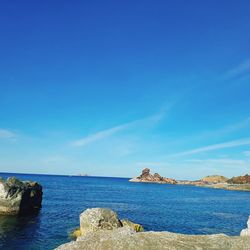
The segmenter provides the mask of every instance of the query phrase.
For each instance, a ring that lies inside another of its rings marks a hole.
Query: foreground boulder
[[[115,212],[109,209],[101,208],[94,208],[92,209],[88,209],[83,212],[80,216],[80,230],[82,235],[87,233],[90,232],[94,232],[100,230],[112,230],[122,226],[122,224],[117,215]]]
[[[247,228],[242,230],[240,234],[242,236],[246,236],[250,237],[250,216],[249,216],[247,224]]]
[[[110,231],[110,227],[104,227],[104,228],[97,226],[98,229],[94,226],[95,230],[88,231],[82,236],[78,237],[76,241],[64,244],[58,247],[57,250],[131,250],[150,250],[154,249],[179,250],[229,250],[249,250],[250,242],[250,237],[233,237],[222,234],[206,235],[188,235],[165,232],[137,232],[127,225],[118,226],[115,222],[117,222],[117,217],[109,210],[108,214],[112,215],[111,220],[115,225]],[[100,211],[107,215],[107,210],[93,208],[92,215],[87,218],[93,220],[95,226],[96,224],[96,219],[92,216],[96,214],[99,216]],[[88,209],[88,213],[89,215],[92,209]],[[92,225],[92,221],[88,222]],[[102,219],[99,224],[102,224]],[[99,212],[95,213],[98,209]]]
[[[169,184],[177,184],[177,181],[174,179],[163,177],[158,174],[159,173],[152,174],[154,175],[150,174],[150,169],[148,168],[146,168],[142,170],[142,174],[138,177],[130,179],[129,181],[132,182],[150,182],[154,183]]]
[[[42,198],[42,186],[36,182],[28,181],[21,181],[13,177],[6,180],[0,178],[0,214],[7,215],[13,215],[22,214],[38,210],[41,208]]]
[[[113,230],[118,228],[125,227],[125,226],[129,228],[133,231],[138,232],[144,231],[143,227],[140,225],[132,222],[128,220],[120,220],[118,217],[117,213],[109,209],[105,208],[93,208],[91,209],[86,209],[80,216],[80,228],[75,229],[71,234],[72,239],[73,238],[77,238],[81,236],[85,236],[89,234],[102,230],[101,231]]]

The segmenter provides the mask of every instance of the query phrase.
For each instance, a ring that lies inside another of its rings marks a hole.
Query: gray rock
[[[43,192],[42,191],[42,186],[36,182],[28,181],[21,181],[13,177],[6,180],[0,178],[0,214],[9,215],[13,215],[26,213],[32,211],[38,210],[41,208],[42,196]]]
[[[173,250],[249,250],[250,242],[250,238],[246,237],[230,237],[222,234],[212,235],[187,235],[164,232],[147,232],[135,233],[132,229],[125,227],[109,231],[98,231],[88,234],[84,237],[80,237],[77,241],[65,244],[58,247],[57,250],[122,250],[156,250],[160,249]]]
[[[242,230],[240,234],[240,236],[246,236],[250,237],[250,215],[247,222],[247,228]]]
[[[250,250],[250,237],[238,237],[227,236],[223,234],[205,235],[188,235],[165,232],[137,232],[134,229],[134,223],[122,219],[123,225],[121,225],[116,213],[108,209],[100,209],[96,208],[94,209],[88,209],[82,213],[80,218],[84,220],[81,224],[81,230],[85,230],[85,234],[77,238],[77,241],[72,242],[59,246],[56,250],[127,250],[156,250],[160,249],[171,250]],[[248,228],[250,225],[250,219],[248,222]],[[106,224],[102,222],[109,222]],[[100,225],[106,225],[104,226],[98,226]]]
[[[92,232],[100,230],[113,230],[111,229],[122,227],[122,224],[117,215],[115,212],[109,209],[103,208],[91,208],[93,209],[88,209],[83,212],[80,216],[80,226],[81,234],[83,235],[88,232]]]
[[[144,228],[139,224],[138,224],[126,219],[122,219],[124,220],[121,220],[123,227],[126,226],[130,227],[133,231],[138,232],[143,232],[144,230]]]

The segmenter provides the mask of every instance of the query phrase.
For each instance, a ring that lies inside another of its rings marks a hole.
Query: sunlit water
[[[43,200],[43,206],[39,214],[26,217],[4,216],[0,216],[0,249],[52,249],[63,243],[70,241],[68,234],[79,225],[79,215],[84,209],[94,207],[106,207],[115,210],[118,214],[120,218],[127,218],[143,225],[146,230],[167,231],[188,234],[201,234],[224,233],[230,235],[239,235],[241,229],[244,228],[250,211],[250,192],[230,191],[189,186],[169,185],[138,183],[129,183],[128,179],[118,178],[84,177],[50,176],[42,175],[14,175],[23,180],[35,180],[42,184],[44,193]],[[0,174],[2,177],[13,176],[13,174]]]

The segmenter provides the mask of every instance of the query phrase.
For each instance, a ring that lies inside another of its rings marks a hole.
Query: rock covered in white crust
[[[249,236],[250,238],[250,215],[247,222],[247,228],[242,230],[240,234],[240,236]]]

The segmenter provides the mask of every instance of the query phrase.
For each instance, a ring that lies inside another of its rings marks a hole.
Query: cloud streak
[[[250,117],[247,117],[247,118],[237,123],[231,124],[227,126],[216,130],[208,131],[203,133],[198,136],[196,136],[200,139],[215,137],[222,136],[229,134],[231,134],[240,130],[250,127]],[[194,137],[193,135],[192,137]]]
[[[250,60],[247,60],[236,67],[232,69],[227,72],[226,73],[224,76],[225,79],[227,79],[239,77],[244,76],[250,74]]]
[[[237,140],[221,143],[211,145],[194,149],[192,150],[186,151],[172,155],[173,157],[184,156],[196,154],[204,152],[212,151],[221,149],[228,148],[236,147],[246,145],[250,145],[250,138],[244,138],[246,139]]]
[[[82,138],[75,140],[70,143],[71,146],[76,147],[82,147],[91,144],[95,142],[112,136],[122,131],[133,128],[134,127],[150,125],[155,125],[161,121],[164,117],[169,108],[166,108],[151,116],[144,118],[136,120],[116,126],[112,127],[113,128],[106,129]]]
[[[246,157],[250,157],[250,151],[244,151],[243,153]]]
[[[16,138],[16,134],[15,133],[11,131],[6,129],[1,129],[0,127],[0,139],[11,139]]]
[[[224,128],[209,132],[205,135],[208,137],[215,136],[220,136],[232,133],[238,131],[242,129],[247,128],[250,126],[250,117],[247,117],[247,118],[237,123],[232,124]]]
[[[221,158],[216,159],[218,158],[213,159],[213,158],[211,159],[198,159],[186,160],[187,162],[200,164],[204,165],[205,164],[214,164],[215,166],[218,165],[229,165],[238,166],[243,165],[243,166],[247,164],[248,162],[244,160],[237,159]]]
[[[96,133],[71,142],[71,145],[75,147],[78,147],[87,145],[97,141],[108,137],[113,135],[114,134],[127,128],[132,125],[132,123],[129,123],[125,124],[113,127],[109,129],[103,130]]]

